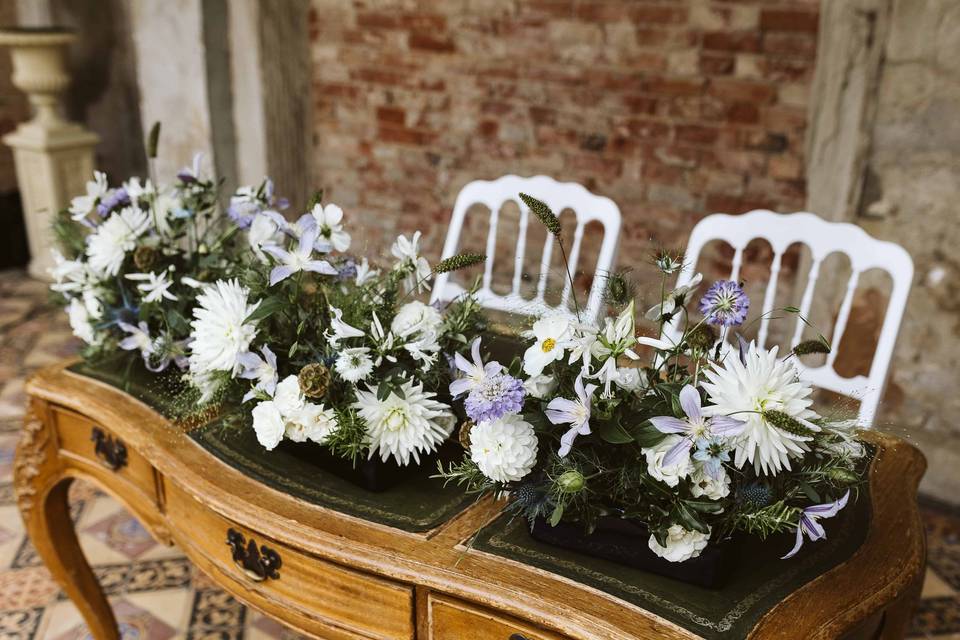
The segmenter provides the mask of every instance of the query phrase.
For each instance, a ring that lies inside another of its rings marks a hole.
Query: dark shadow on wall
[[[17,267],[18,268],[25,267],[29,259],[29,253],[21,201],[18,191],[0,193],[0,226],[4,231],[0,236],[0,270]]]
[[[65,100],[68,118],[82,123],[100,135],[101,141],[96,150],[96,167],[106,172],[112,184],[124,180],[131,175],[146,175],[146,160],[140,111],[140,99],[136,78],[135,54],[131,35],[129,9],[124,0],[53,0],[53,18],[58,23],[75,29],[79,36],[71,51],[69,63],[73,81]]]

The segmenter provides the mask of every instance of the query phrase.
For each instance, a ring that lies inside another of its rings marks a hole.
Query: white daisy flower
[[[322,205],[318,203],[313,206],[311,214],[317,225],[318,239],[328,244],[337,251],[344,252],[348,250],[351,242],[351,235],[344,230],[342,222],[343,218],[343,210],[335,204]]]
[[[197,305],[193,311],[194,319],[191,323],[190,348],[190,370],[195,373],[205,373],[215,371],[226,371],[233,375],[238,374],[242,366],[241,356],[246,352],[257,333],[256,323],[247,321],[248,317],[256,310],[260,303],[249,304],[249,290],[234,280],[220,280],[203,290],[197,297]]]
[[[565,350],[569,346],[569,342],[572,337],[573,328],[568,318],[561,316],[556,316],[538,319],[533,325],[530,334],[537,341],[524,352],[524,372],[531,377],[541,374],[546,366],[556,361],[563,359]]]
[[[135,207],[126,207],[118,213],[114,213],[87,238],[87,248],[88,262],[92,270],[102,277],[114,276],[118,273],[127,253],[135,248],[137,239],[150,228],[150,220],[148,214]]]
[[[807,443],[812,437],[789,432],[769,423],[762,413],[768,411],[780,412],[799,422],[810,431],[820,431],[811,421],[819,416],[810,408],[813,402],[810,396],[813,390],[810,384],[800,380],[792,361],[777,360],[778,346],[769,351],[752,343],[740,358],[732,355],[726,358],[722,366],[703,371],[707,380],[702,384],[712,406],[703,408],[712,415],[729,415],[745,422],[746,426],[734,443],[735,463],[738,468],[750,461],[758,474],[775,475],[784,469],[790,470],[791,458],[801,457],[809,448]]]
[[[101,198],[107,193],[108,189],[107,178],[104,172],[94,171],[94,180],[86,182],[86,194],[75,197],[70,201],[69,212],[73,220],[78,221],[82,220],[94,211]]]
[[[710,537],[710,533],[702,533],[695,531],[689,531],[678,525],[672,525],[668,530],[666,546],[661,546],[653,535],[649,536],[648,547],[658,556],[672,562],[682,562],[699,556],[706,547]]]
[[[370,459],[378,454],[384,462],[392,455],[397,463],[404,466],[408,464],[411,457],[419,465],[421,453],[426,454],[435,450],[452,433],[455,419],[450,407],[433,399],[436,394],[422,390],[424,385],[406,381],[401,384],[402,397],[391,391],[385,400],[378,400],[376,390],[357,391],[357,400],[353,405],[366,423]]]
[[[520,416],[516,414],[509,414],[495,420],[483,421],[475,425],[470,431],[470,457],[483,474],[492,480],[503,483],[518,481],[530,473],[536,463],[538,450],[538,441],[533,427]]]
[[[364,380],[372,373],[374,367],[373,362],[369,354],[371,349],[364,347],[355,347],[341,350],[335,362],[334,367],[335,371],[346,381],[354,383]]]

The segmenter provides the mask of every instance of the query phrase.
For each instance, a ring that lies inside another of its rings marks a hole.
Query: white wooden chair
[[[610,198],[595,195],[577,183],[561,183],[547,176],[522,177],[514,175],[507,175],[492,181],[473,181],[464,186],[456,200],[443,250],[442,259],[457,254],[466,213],[475,204],[482,204],[490,211],[490,223],[486,243],[486,260],[480,289],[475,295],[483,307],[528,315],[557,314],[575,315],[570,308],[571,284],[566,280],[559,304],[553,307],[544,300],[555,240],[548,232],[543,249],[535,296],[531,300],[521,297],[520,292],[530,212],[518,197],[520,192],[526,193],[544,202],[563,220],[563,210],[569,208],[576,213],[576,226],[572,244],[567,250],[572,270],[578,265],[585,226],[592,221],[600,221],[605,231],[600,247],[591,288],[586,304],[581,311],[581,320],[593,322],[601,312],[605,275],[615,267],[621,222],[620,210]],[[511,291],[505,295],[495,293],[491,288],[500,207],[508,201],[516,202],[520,209]],[[463,288],[449,279],[449,274],[439,274],[435,282],[431,300],[451,300],[464,292]]]
[[[769,242],[774,253],[770,276],[760,311],[763,315],[757,338],[758,344],[765,345],[768,336],[769,316],[774,304],[782,255],[794,243],[805,243],[811,251],[810,271],[799,306],[801,315],[808,318],[821,264],[828,255],[838,252],[849,256],[851,272],[830,341],[833,347],[824,364],[816,368],[796,363],[802,377],[817,386],[860,400],[858,421],[862,427],[871,427],[884,390],[890,362],[913,277],[913,262],[908,252],[895,243],[875,239],[854,224],[828,222],[811,213],[780,214],[762,209],[739,215],[714,214],[703,219],[693,228],[687,248],[685,265],[678,277],[678,286],[688,283],[694,275],[697,261],[703,247],[712,240],[725,241],[735,249],[730,279],[738,280],[744,249],[751,240],[761,237]],[[847,324],[854,293],[861,273],[874,267],[889,272],[893,284],[882,329],[868,376],[840,377],[834,368],[838,348]],[[800,340],[805,324],[797,320],[790,345],[796,345]],[[672,327],[664,333],[672,340],[679,339],[680,327]],[[757,317],[751,308],[751,317]]]

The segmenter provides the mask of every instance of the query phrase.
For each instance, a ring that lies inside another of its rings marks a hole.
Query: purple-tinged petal
[[[481,356],[480,349],[481,338],[477,337],[472,343],[471,348],[471,354],[475,365],[479,368],[483,368],[483,364]]]
[[[283,231],[287,231],[289,227],[289,224],[283,216],[277,212],[272,210],[265,210],[259,213],[269,218],[277,225],[278,230]]]
[[[680,404],[687,416],[692,420],[698,420],[702,417],[701,410],[701,400],[699,392],[691,385],[685,385],[680,392],[679,397]]]
[[[272,269],[270,276],[270,281],[269,285],[273,286],[292,275],[294,271],[292,267],[284,265],[278,266]]]
[[[803,512],[821,518],[827,518],[835,516],[841,510],[845,507],[848,501],[850,493],[849,489],[841,498],[834,502],[808,507]]]
[[[683,420],[670,416],[658,416],[650,418],[650,421],[657,430],[663,433],[687,433],[690,429],[689,423]]]
[[[337,275],[338,271],[326,261],[322,260],[313,260],[306,263],[303,268],[307,271],[328,275]]]
[[[826,533],[822,525],[814,518],[812,518],[805,513],[801,514],[800,522],[803,529],[811,541],[816,541],[826,537]]]
[[[739,358],[742,365],[746,366],[746,355],[749,349],[749,345],[742,335],[737,332]]]
[[[458,352],[454,354],[454,361],[456,368],[465,373],[469,373],[473,372],[474,366],[467,359]]]
[[[711,432],[715,435],[730,437],[738,435],[743,431],[747,423],[741,420],[726,416],[714,416],[710,421],[710,426]]]
[[[568,455],[578,434],[577,428],[573,427],[566,432],[561,438],[561,445],[558,451],[558,456],[562,458]]]
[[[583,404],[587,406],[587,395],[584,387],[582,373],[576,377],[574,388],[577,395]]]
[[[298,243],[297,253],[304,257],[309,256],[313,250],[313,246],[317,236],[317,229],[315,223],[313,227],[305,230],[300,237]]]
[[[118,346],[124,350],[132,350],[138,348],[137,340],[135,336],[130,336],[120,341]]]
[[[803,532],[802,528],[798,522],[797,530],[796,541],[795,545],[791,551],[780,559],[788,559],[794,556],[801,548],[803,544]]]
[[[264,345],[260,350],[264,357],[267,363],[275,370],[277,366],[277,361],[276,356],[268,346]]]
[[[682,438],[680,442],[673,446],[666,454],[663,459],[662,466],[667,467],[671,466],[680,461],[682,457],[685,453],[689,454],[692,442],[687,438]]]
[[[470,391],[473,381],[467,378],[461,378],[451,382],[449,388],[450,393],[452,397],[456,398]]]
[[[291,254],[284,249],[276,245],[269,244],[262,246],[262,250],[282,262],[287,262],[290,260]]]

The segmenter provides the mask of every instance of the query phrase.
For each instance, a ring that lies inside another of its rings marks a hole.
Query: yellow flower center
[[[556,340],[552,338],[548,338],[542,342],[542,352],[548,353],[554,349],[556,345]]]

